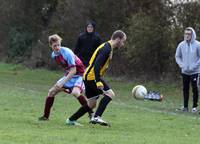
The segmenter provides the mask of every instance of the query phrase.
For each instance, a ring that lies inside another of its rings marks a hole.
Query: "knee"
[[[53,86],[50,90],[49,88],[48,95],[48,96],[52,97],[55,96],[55,95],[57,91]]]
[[[76,97],[80,96],[80,92],[76,91],[72,91],[72,93],[71,94]]]
[[[48,94],[48,96],[53,96],[54,95],[54,91],[51,89],[49,89]]]
[[[111,95],[111,97],[114,98],[115,96],[115,94],[112,90]]]
[[[115,93],[111,90],[110,90],[106,92],[105,91],[105,95],[109,96],[112,100],[115,96]]]

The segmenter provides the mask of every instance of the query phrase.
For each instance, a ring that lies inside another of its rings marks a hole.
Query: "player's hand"
[[[104,87],[102,86],[98,86],[97,88],[103,91]]]
[[[102,90],[103,92],[104,86],[102,82],[97,82],[96,84],[98,89]]]

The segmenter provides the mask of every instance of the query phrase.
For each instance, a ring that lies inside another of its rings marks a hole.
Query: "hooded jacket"
[[[94,31],[90,33],[87,32],[87,30],[79,35],[74,51],[75,54],[82,60],[83,64],[87,67],[89,65],[89,61],[92,55],[97,48],[102,42],[102,41],[98,33],[95,32],[95,23],[93,22],[88,22],[86,25],[86,29],[89,24],[93,24],[92,25],[94,29]]]
[[[181,72],[184,74],[191,75],[200,73],[200,42],[196,40],[196,34],[193,28],[189,27],[186,29],[190,29],[192,32],[192,37],[190,42],[188,42],[185,40],[179,43],[177,48],[175,56],[176,62],[179,66],[181,68]]]

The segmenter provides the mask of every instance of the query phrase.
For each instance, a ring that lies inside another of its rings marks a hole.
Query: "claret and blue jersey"
[[[65,75],[67,75],[69,70],[71,69],[69,68],[76,67],[76,75],[78,75],[82,76],[84,72],[85,67],[84,66],[80,59],[68,48],[64,47],[60,47],[60,51],[58,53],[53,51],[51,57],[55,60],[57,64],[62,66],[65,70],[66,71]]]

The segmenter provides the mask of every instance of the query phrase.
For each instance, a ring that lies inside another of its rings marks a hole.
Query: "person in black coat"
[[[89,61],[92,55],[96,49],[102,42],[100,35],[96,32],[95,33],[95,29],[96,23],[93,21],[88,21],[86,25],[86,31],[81,33],[80,34],[77,40],[76,46],[75,47],[74,52],[81,60],[85,66],[86,68],[89,64]]]

